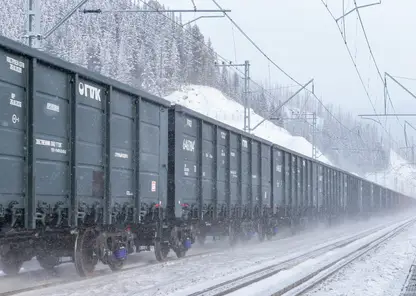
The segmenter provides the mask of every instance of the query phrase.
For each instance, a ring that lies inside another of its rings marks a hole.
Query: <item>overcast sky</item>
[[[332,102],[352,111],[357,114],[364,113],[374,113],[352,63],[337,27],[334,21],[320,0],[216,0],[225,9],[232,9],[230,15],[255,42],[281,67],[301,83],[306,83],[310,78],[315,78],[315,92],[326,102]],[[386,72],[396,76],[416,77],[416,19],[414,15],[416,8],[416,0],[383,0],[381,5],[374,6],[360,10],[362,19],[374,54],[382,75]],[[247,59],[251,62],[252,79],[259,81],[269,78],[269,63],[232,25],[226,18],[201,19],[197,22],[206,37],[210,37],[217,52],[221,55],[233,61],[242,62]],[[378,113],[383,111],[383,85],[372,62],[356,13],[352,13],[346,19],[347,42],[353,54]],[[393,103],[397,112],[416,112],[416,101],[388,80]],[[189,9],[193,7],[191,0],[159,0],[172,9]],[[278,81],[287,85],[293,84],[279,71],[274,66],[270,65],[272,81]],[[342,16],[342,0],[325,0],[336,17]],[[194,0],[198,9],[212,9],[216,8],[212,0]],[[396,139],[403,141],[403,131],[398,128],[396,119],[389,119],[389,125],[396,123],[392,128]],[[412,90],[416,90],[416,81],[404,80],[399,80]],[[183,14],[184,21],[200,16],[192,13]],[[353,7],[353,0],[345,0],[346,11]],[[401,118],[401,124],[406,119],[416,126],[416,118]],[[357,0],[358,5],[368,4],[375,1],[369,0]],[[416,133],[410,132],[416,139]]]

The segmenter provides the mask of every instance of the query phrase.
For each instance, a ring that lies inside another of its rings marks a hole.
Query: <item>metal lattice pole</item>
[[[313,112],[313,122],[312,139],[312,157],[313,159],[317,159],[317,155],[316,138],[317,120],[316,112]]]
[[[39,0],[27,0],[27,10],[26,15],[27,13],[26,31],[28,39],[29,46],[31,47],[38,48],[40,44],[39,40],[40,36],[40,13]]]
[[[250,85],[250,71],[249,73],[250,64],[248,60],[246,60],[244,64],[235,64],[231,63],[231,62],[227,64],[224,62],[221,64],[214,63],[219,67],[243,67],[245,68],[244,75],[244,90],[243,94],[244,104],[244,131],[249,132],[251,131],[250,126],[250,112],[251,106]]]
[[[250,84],[249,82],[250,80],[250,73],[249,71],[250,65],[249,61],[245,61],[245,74],[244,81],[245,79],[244,90],[244,98],[245,102],[244,107],[244,131],[249,132],[250,132],[250,119],[251,111],[250,113],[251,107]]]

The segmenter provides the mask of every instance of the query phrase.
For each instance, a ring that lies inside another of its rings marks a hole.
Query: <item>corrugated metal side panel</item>
[[[4,51],[0,47],[0,156],[0,167],[2,172],[0,180],[0,219],[6,219],[6,212],[16,210],[16,214],[23,214],[25,206],[25,197],[32,195],[25,188],[28,181],[25,177],[26,162],[25,161],[28,151],[28,147],[26,139],[27,133],[28,119],[26,115],[28,112],[28,74],[29,63],[27,59],[21,56]],[[20,216],[21,218],[17,221],[10,217],[6,223],[16,223],[16,226],[24,227],[28,220],[24,220],[24,216]]]
[[[110,94],[111,101],[110,130],[109,134],[110,138],[108,153],[109,153],[109,170],[111,185],[109,189],[107,205],[108,209],[107,218],[108,223],[112,223],[114,219],[126,219],[126,221],[139,220],[139,217],[133,217],[134,213],[140,213],[140,200],[135,201],[135,195],[138,200],[141,192],[136,189],[137,160],[139,156],[136,146],[136,141],[140,137],[136,131],[137,121],[137,110],[139,103],[137,98],[121,91],[113,89]]]
[[[354,181],[353,177],[349,176],[347,177],[348,183],[348,189],[347,206],[347,210],[349,214],[352,214],[354,210],[354,196],[357,197],[358,197],[356,193],[356,185]]]
[[[330,172],[330,189],[331,187],[330,196],[332,212],[335,213],[337,212],[338,204],[337,186],[337,175],[335,170],[331,169]]]
[[[175,149],[172,153],[175,160],[174,185],[174,204],[176,217],[181,217],[181,204],[187,204],[192,208],[196,210],[199,208],[200,202],[200,197],[198,175],[198,153],[201,153],[200,140],[198,137],[199,126],[202,124],[201,120],[180,112],[174,112],[175,134]]]
[[[327,167],[323,167],[323,207],[327,212],[330,206],[329,199],[329,170]]]
[[[61,70],[57,70],[38,62],[34,75],[33,121],[34,150],[35,194],[34,208],[37,222],[39,226],[60,226],[64,219],[68,215],[63,216],[64,212],[69,208],[68,197],[70,186],[70,169],[69,165],[70,157],[68,150],[70,139],[68,125],[70,113],[69,104],[70,96],[69,75]],[[56,221],[48,221],[46,215],[50,216],[59,213]]]
[[[283,181],[284,187],[284,203],[285,207],[291,207],[292,203],[291,195],[292,187],[292,183],[291,179],[292,175],[291,166],[291,157],[290,153],[286,152],[283,152],[284,158],[284,183]]]
[[[203,139],[202,146],[202,209],[205,218],[212,217],[212,213],[214,209],[215,205],[216,179],[216,171],[215,167],[216,159],[215,160],[216,154],[216,128],[214,125],[204,122],[202,126],[202,135]],[[209,217],[206,215],[209,214]]]
[[[242,199],[243,215],[246,217],[251,216],[252,206],[252,192],[251,187],[252,179],[251,174],[252,176],[251,157],[251,140],[243,136],[241,141],[242,141],[241,159],[242,175]]]
[[[307,161],[304,159],[302,159],[301,182],[301,191],[303,195],[303,206],[305,209],[308,205],[309,201],[308,182],[307,174],[308,170]]]
[[[271,146],[265,144],[261,144],[261,186],[262,190],[261,195],[262,204],[261,202],[262,207],[268,208],[272,208],[271,185],[271,177],[272,179],[271,172],[272,161],[271,154]]]
[[[297,205],[297,171],[296,160],[296,156],[290,154],[291,174],[290,179],[291,189],[290,194],[291,200],[291,204],[292,210],[296,209]]]
[[[332,170],[333,180],[333,201],[335,213],[337,213],[339,209],[339,201],[338,184],[339,184],[338,179],[338,172],[334,170]]]
[[[241,203],[241,188],[240,184],[241,180],[240,181],[241,171],[241,147],[240,136],[234,133],[231,133],[230,142],[230,206],[232,210],[237,209],[235,208],[240,207]]]
[[[304,188],[306,196],[306,200],[305,207],[311,207],[312,205],[312,193],[311,188],[312,190],[311,181],[311,163],[309,160],[305,160],[304,182]]]
[[[251,148],[252,146],[251,153],[251,182],[253,209],[255,215],[258,216],[260,211],[261,203],[261,146],[259,142],[252,140],[251,143],[252,143]]]
[[[317,210],[319,205],[318,202],[318,189],[319,191],[318,182],[318,165],[315,163],[311,162],[312,164],[312,172],[311,176],[312,186],[312,194],[313,204],[312,204],[315,209],[316,210]]]
[[[229,166],[230,162],[229,153],[229,139],[230,135],[228,131],[224,129],[217,127],[217,157],[218,157],[216,170],[217,172],[217,192],[216,196],[217,212],[220,217],[226,217],[228,213],[229,197],[229,184],[228,180],[229,174]]]
[[[284,153],[280,150],[274,147],[273,148],[273,169],[272,167],[273,175],[272,173],[273,181],[272,187],[273,189],[273,196],[272,198],[274,211],[276,208],[283,208],[285,204],[284,201]]]
[[[318,208],[321,209],[324,205],[324,184],[323,180],[324,176],[324,173],[322,165],[317,165],[317,169],[318,189]]]
[[[105,207],[105,192],[104,185],[106,164],[105,160],[106,146],[106,108],[105,103],[108,99],[105,86],[96,83],[80,77],[76,84],[76,103],[76,124],[77,128],[76,135],[77,167],[77,187],[76,191],[78,203],[78,211],[81,213],[80,220],[86,223],[103,223],[101,212],[97,216],[93,214]]]
[[[295,203],[294,205],[297,210],[301,208],[303,202],[303,198],[304,198],[301,193],[301,179],[302,175],[301,171],[302,169],[302,165],[301,158],[298,156],[291,156],[295,158],[294,163],[294,167],[295,165],[294,172],[295,179],[294,182],[295,189],[294,193],[295,199]]]
[[[388,191],[389,190],[385,189],[384,188],[383,193],[381,200],[381,206],[384,210],[386,207],[386,200],[388,192]]]
[[[140,185],[139,183],[140,193],[141,205],[142,211],[155,203],[159,203],[164,207],[167,203],[167,171],[168,131],[168,112],[165,107],[151,101],[141,98],[139,106],[140,115],[139,117],[140,123],[139,146],[140,144],[139,161],[139,173]],[[130,133],[126,133],[126,139],[129,138]]]
[[[315,183],[314,164],[312,161],[308,160],[308,170],[307,175],[308,179],[309,203],[309,207],[314,207],[315,203],[315,190],[314,192]]]
[[[348,193],[349,188],[348,183],[348,176],[346,174],[342,173],[342,183],[343,191],[342,204],[342,208],[345,213],[347,207]]]

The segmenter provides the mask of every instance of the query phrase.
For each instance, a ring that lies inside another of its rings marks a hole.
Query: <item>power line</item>
[[[391,75],[391,76],[399,79],[403,79],[407,80],[416,81],[416,78],[405,77],[401,76],[395,76]]]
[[[358,68],[358,66],[354,59],[354,58],[348,45],[346,39],[343,38],[345,46],[356,71],[360,81],[365,91],[367,97],[370,102],[371,105],[374,112],[375,113],[377,113],[374,104],[368,91],[365,85],[365,84],[364,80]],[[342,36],[343,36],[342,31],[337,22],[335,17],[331,11],[326,3],[322,0],[321,1],[322,3],[325,7],[337,25],[337,27],[341,35]],[[385,132],[389,135],[390,139],[398,145],[397,141],[391,137],[390,133],[388,132],[386,128],[381,122],[378,118],[376,121],[382,127]]]
[[[297,84],[298,86],[302,87],[302,84],[290,75],[285,71],[275,62],[252,40],[236,22],[225,12],[225,15],[232,23],[260,53],[271,63],[286,76],[291,80]],[[329,110],[322,102],[314,93],[307,89],[306,90],[310,92],[314,97],[324,108],[333,118],[345,128],[349,131],[351,132],[351,130],[341,123]],[[212,0],[215,5],[221,10],[223,10],[221,6],[218,4],[216,0]],[[364,82],[362,80],[361,75],[360,77],[362,82],[365,88]],[[373,104],[371,100],[370,98],[370,102]],[[374,105],[373,108],[375,110]]]
[[[385,80],[382,75],[378,65],[375,58],[373,51],[371,47],[367,33],[364,26],[363,22],[356,0],[354,0],[354,4],[357,15],[362,28],[367,45],[372,59],[378,73],[379,77],[382,82],[383,85],[385,85]],[[386,93],[389,99],[389,101],[391,105],[394,112],[396,112],[391,97],[387,88],[385,89]],[[395,118],[401,123],[400,122],[398,117]]]
[[[286,72],[280,67],[266,54],[261,50],[261,48],[256,45],[253,40],[251,40],[248,36],[230,17],[227,13],[224,13],[232,22],[237,29],[252,42],[252,43],[269,61],[271,63],[295,83],[299,86],[303,86],[301,84]],[[318,98],[314,92],[306,89],[317,101],[332,118],[338,123],[348,132],[353,133],[353,131],[342,123],[325,105],[322,100]],[[175,20],[163,13],[159,13],[162,15],[167,19],[168,19],[184,30],[187,33],[196,40],[201,43],[206,47],[208,46],[205,43],[197,38],[194,34],[185,28],[179,23]],[[254,84],[264,91],[265,94],[274,99],[276,98],[269,92],[265,90],[263,86],[262,86],[257,82],[251,79],[250,80],[252,85]],[[229,60],[217,53],[213,56],[218,58],[227,63]],[[151,9],[156,9],[143,0],[138,0]],[[235,71],[243,75],[245,74],[241,70],[236,67],[233,67]],[[362,140],[361,134],[357,134],[365,146],[367,146],[363,138]],[[220,7],[217,3],[213,0],[216,5]]]
[[[224,12],[225,15],[234,25],[259,52],[271,63],[285,75],[299,86],[302,86],[302,84],[296,80],[278,65],[252,40],[236,22],[230,17],[228,13]],[[221,10],[223,10],[220,5],[215,1],[217,0],[212,0],[215,5]]]

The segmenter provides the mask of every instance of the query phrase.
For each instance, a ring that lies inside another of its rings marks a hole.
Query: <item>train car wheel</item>
[[[16,258],[17,256],[14,254],[5,254],[7,255],[1,258],[0,270],[1,270],[7,275],[17,275],[19,272],[24,262]]]
[[[263,223],[260,221],[259,220],[257,227],[258,238],[260,242],[263,242],[265,239],[265,231]]]
[[[124,264],[124,261],[120,260],[110,260],[110,262],[108,264],[111,270],[115,272],[118,271],[119,271],[123,268]]]
[[[206,235],[201,233],[202,234],[198,234],[197,236],[197,240],[200,245],[204,245],[206,240]]]
[[[164,262],[165,261],[170,250],[168,245],[159,241],[156,241],[154,247],[155,256],[158,262]]]
[[[80,232],[77,236],[75,243],[74,261],[77,273],[82,277],[87,277],[92,275],[95,269],[95,267],[98,262],[98,258],[95,253],[94,249],[97,235],[94,230],[90,229],[86,229],[85,231]]]
[[[182,258],[185,257],[187,250],[182,250],[184,249],[176,251],[175,252],[175,253],[178,258]]]
[[[229,242],[230,246],[235,246],[237,242],[237,238],[238,238],[236,230],[234,226],[233,225],[229,225],[228,234],[229,238]]]
[[[53,268],[60,264],[60,258],[52,255],[38,255],[37,258],[37,260],[42,268],[46,270],[53,270]]]

